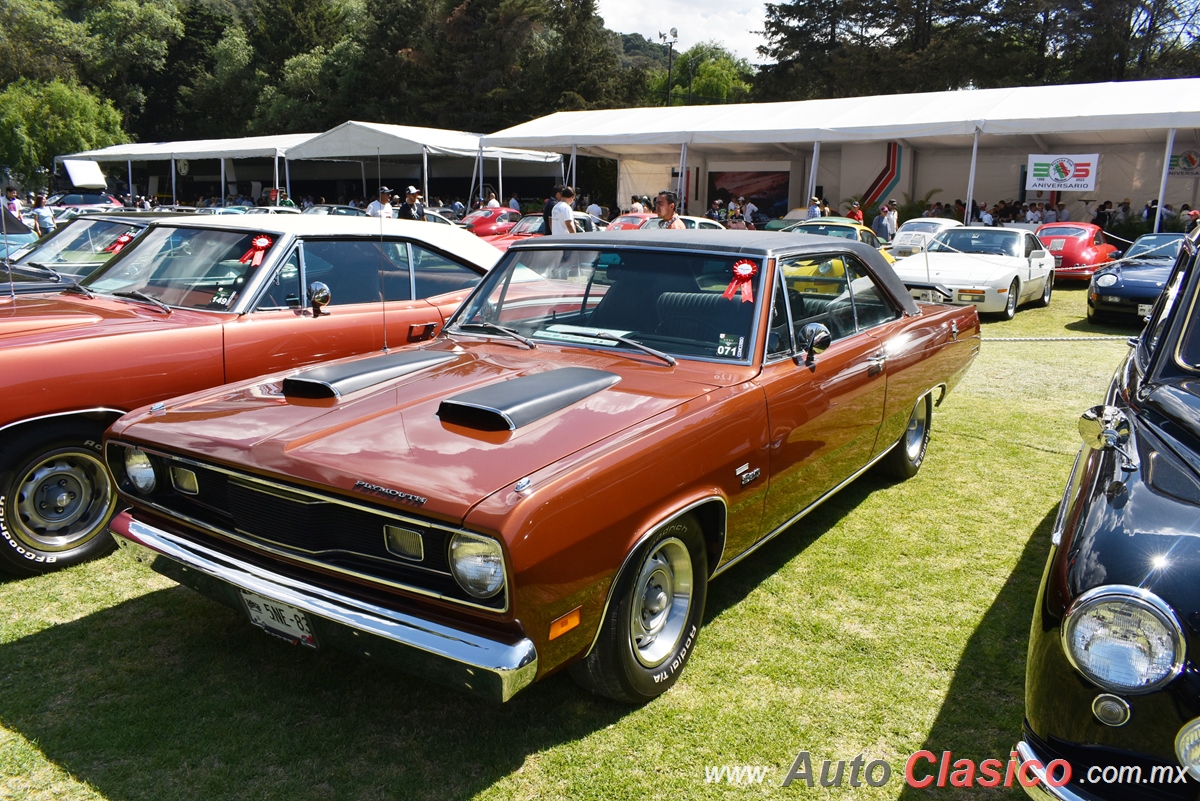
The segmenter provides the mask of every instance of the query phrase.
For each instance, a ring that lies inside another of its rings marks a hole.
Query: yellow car
[[[889,252],[883,249],[883,245],[873,231],[868,227],[848,218],[832,217],[825,217],[805,220],[782,229],[781,232],[795,232],[829,236],[859,241],[877,249],[889,263],[894,263],[895,259]]]

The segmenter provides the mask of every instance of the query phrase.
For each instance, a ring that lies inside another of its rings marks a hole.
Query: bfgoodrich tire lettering
[[[3,473],[0,477],[0,569],[16,575],[36,575],[103,556],[113,550],[115,543],[106,532],[106,526],[115,509],[116,495],[102,461],[101,450],[101,429],[81,424],[64,424],[53,432],[30,432],[13,440],[3,453]]]
[[[887,473],[893,477],[902,480],[915,476],[919,470],[925,457],[930,437],[932,417],[932,399],[928,393],[920,398],[914,406],[905,430],[900,439],[881,463]]]
[[[702,621],[707,587],[707,563],[703,537],[699,524],[691,515],[684,515],[658,529],[640,546],[619,577],[595,647],[587,658],[571,666],[571,673],[577,682],[593,692],[627,703],[645,703],[669,689],[676,682],[694,650]]]

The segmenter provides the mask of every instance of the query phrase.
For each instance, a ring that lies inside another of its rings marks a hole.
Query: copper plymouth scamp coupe
[[[189,217],[160,222],[123,246],[103,268],[58,294],[0,296],[0,373],[5,391],[0,417],[0,569],[19,574],[39,573],[101,555],[116,547],[104,532],[117,500],[100,455],[103,429],[124,413],[148,403],[272,371],[370,351],[430,338],[500,254],[471,235],[447,227],[365,219],[301,216]],[[109,247],[127,227],[103,230]]]
[[[130,509],[110,525],[120,543],[164,574],[238,609],[268,632],[312,647],[341,647],[393,660],[409,671],[504,701],[533,681],[565,667],[588,689],[625,702],[644,702],[672,687],[696,646],[708,583],[878,461],[902,478],[916,474],[925,456],[933,410],[961,378],[979,349],[976,309],[915,302],[877,251],[859,243],[817,236],[720,231],[631,232],[542,238],[514,245],[432,341],[407,349],[244,381],[128,414],[108,432],[104,456]]]

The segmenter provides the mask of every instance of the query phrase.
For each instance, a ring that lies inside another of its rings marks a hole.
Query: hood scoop
[[[609,372],[589,368],[567,367],[548,371],[496,383],[451,397],[441,402],[437,414],[443,422],[486,431],[514,430],[556,412],[617,383],[621,377]]]
[[[452,354],[417,351],[401,351],[343,363],[323,366],[303,371],[284,380],[282,386],[283,396],[291,398],[320,399],[335,398],[440,364],[455,360],[456,356]]]

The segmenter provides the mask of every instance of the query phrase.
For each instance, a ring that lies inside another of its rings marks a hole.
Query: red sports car
[[[646,220],[656,217],[655,213],[629,213],[623,214],[610,222],[607,230],[613,231],[622,230],[633,230],[638,229],[644,224]]]
[[[481,208],[470,213],[464,218],[463,222],[467,230],[481,237],[506,234],[522,217],[521,212],[505,207]]]
[[[521,219],[507,234],[480,237],[485,241],[503,251],[515,242],[534,237],[546,236],[544,220],[541,214],[530,214]],[[590,233],[600,230],[606,230],[598,225],[596,220],[584,212],[574,212],[573,216],[577,231]]]
[[[1061,222],[1042,225],[1035,231],[1036,235],[1055,258],[1055,279],[1075,279],[1088,280],[1097,269],[1112,260],[1117,248],[1106,241],[1104,232],[1099,226],[1089,223]]]

